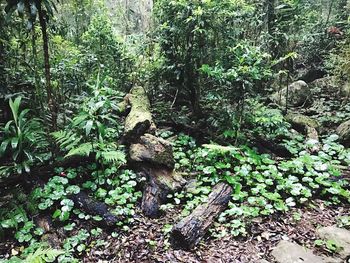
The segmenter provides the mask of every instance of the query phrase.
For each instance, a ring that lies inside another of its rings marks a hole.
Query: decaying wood
[[[125,124],[125,134],[126,142],[129,146],[129,161],[138,171],[146,176],[147,182],[145,185],[141,207],[145,215],[152,218],[160,216],[160,207],[166,200],[166,196],[170,193],[178,190],[184,185],[184,181],[180,175],[178,175],[173,171],[175,163],[171,144],[167,141],[151,134],[155,129],[150,108],[150,103],[145,91],[142,87],[134,87],[126,97],[125,101],[127,101],[131,108],[129,113],[126,117]]]
[[[213,144],[203,144],[202,147],[212,150],[214,150],[222,152],[226,152],[237,151],[237,148],[233,146],[225,146]]]
[[[189,216],[183,219],[177,224],[173,228],[171,234],[171,240],[172,244],[175,248],[190,249],[199,243],[200,240],[205,234],[217,216],[226,208],[229,201],[231,197],[232,192],[232,188],[228,184],[224,183],[220,183],[215,186],[210,194],[206,203],[202,204],[195,209]]]
[[[38,227],[44,230],[44,233],[49,232],[51,230],[52,226],[52,220],[51,216],[47,215],[36,215],[38,216],[34,217],[34,221],[37,227]]]
[[[61,249],[62,247],[62,238],[59,237],[57,233],[52,232],[44,234],[41,238],[41,241],[46,243],[52,248],[57,249]]]
[[[308,140],[312,140],[314,143],[310,149],[311,154],[312,153],[316,153],[320,151],[321,146],[318,133],[316,129],[316,128],[308,126],[306,127],[307,139]]]
[[[68,196],[74,203],[75,207],[79,208],[88,214],[101,216],[102,220],[101,221],[101,226],[112,227],[116,225],[116,223],[120,221],[118,217],[114,215],[110,212],[108,207],[105,203],[97,201],[92,198],[84,191],[81,191],[77,194],[73,194]],[[33,189],[36,187],[43,188],[45,185],[45,181],[38,177],[32,177],[29,183]],[[50,224],[51,224],[49,219],[45,219],[45,216],[39,215],[39,219],[37,223],[45,225],[44,229],[50,230]]]
[[[279,157],[286,158],[290,158],[293,156],[291,152],[284,146],[277,143],[271,140],[269,140],[261,136],[257,136],[250,138],[250,139],[254,146],[258,148],[259,153],[265,153],[272,154]]]
[[[174,169],[175,162],[173,156],[172,146],[171,143],[163,139],[150,134],[145,134],[139,138],[138,142],[134,144],[130,145],[129,152],[130,157],[131,161],[139,163],[142,162],[157,166],[164,166],[170,169]]]
[[[182,176],[176,173],[172,170],[165,168],[161,168],[143,168],[143,172],[148,178],[143,195],[141,207],[143,212],[147,217],[154,218],[158,217],[160,214],[160,207],[167,199],[167,194],[180,190],[186,183]]]
[[[107,205],[101,202],[95,200],[90,197],[86,193],[81,191],[80,193],[73,195],[69,196],[70,199],[74,202],[75,206],[76,206],[81,209],[85,212],[91,215],[97,215],[103,218],[101,222],[105,226],[110,227],[114,227],[120,220],[118,217],[110,212]]]
[[[61,248],[62,242],[63,242],[62,238],[59,238],[59,233],[53,229],[52,225],[53,225],[52,221],[52,217],[49,215],[36,215],[38,216],[34,217],[34,221],[37,227],[41,228],[44,232],[40,240],[48,244],[51,248],[55,248],[57,249]]]
[[[153,133],[152,132],[155,128],[150,109],[150,103],[146,93],[143,87],[137,86],[132,89],[128,95],[128,100],[127,98],[128,103],[131,107],[131,109],[125,120],[125,130],[124,132],[126,137],[130,139],[137,138],[147,132]]]

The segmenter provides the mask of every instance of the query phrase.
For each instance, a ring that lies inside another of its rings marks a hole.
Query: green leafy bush
[[[268,138],[273,139],[279,136],[285,136],[289,134],[290,125],[284,118],[282,112],[278,109],[273,109],[263,105],[256,100],[249,100],[247,103],[244,119],[244,125],[247,130],[251,131],[253,135],[260,135],[262,134]]]
[[[113,88],[117,88],[121,90],[126,91],[130,84],[129,76],[133,62],[132,58],[125,47],[121,37],[119,37],[115,34],[110,20],[107,15],[97,14],[92,17],[91,22],[87,30],[82,37],[82,43],[86,50],[84,62],[84,68],[89,69],[90,74],[95,74],[102,68],[107,74],[113,78],[114,84]]]
[[[11,163],[0,167],[0,176],[7,176],[14,172],[19,174],[30,171],[30,167],[36,163],[41,162],[48,157],[47,150],[48,152],[48,143],[46,139],[46,134],[41,121],[39,118],[31,117],[29,115],[29,109],[20,109],[21,103],[21,97],[17,97],[14,101],[10,98],[9,103],[11,110],[12,118],[1,130],[2,135],[0,149],[0,157],[4,157],[5,163],[8,161]],[[10,156],[9,161],[6,157]]]
[[[350,64],[349,60],[350,56],[350,44],[346,42],[345,41],[341,47],[342,48],[335,48],[331,53],[327,61],[327,64],[328,68],[332,71],[336,78],[339,83],[343,83],[345,81],[349,81],[350,79]]]
[[[63,151],[67,152],[66,157],[77,155],[82,156],[88,156],[94,153],[97,160],[103,163],[113,163],[119,165],[126,163],[125,155],[120,146],[116,143],[119,137],[122,127],[118,120],[117,114],[119,110],[118,104],[121,100],[122,96],[119,92],[115,91],[110,88],[103,85],[98,75],[95,86],[91,87],[93,91],[93,96],[85,98],[81,103],[81,106],[77,114],[72,120],[66,130],[54,132],[52,134],[56,141]]]

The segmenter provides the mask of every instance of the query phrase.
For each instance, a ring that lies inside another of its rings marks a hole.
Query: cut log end
[[[195,239],[196,237],[192,235],[190,237],[187,233],[183,233],[181,227],[177,226],[172,230],[171,242],[173,247],[173,248],[178,249],[188,250],[194,246],[193,244],[195,244],[200,241],[198,240],[197,242]]]

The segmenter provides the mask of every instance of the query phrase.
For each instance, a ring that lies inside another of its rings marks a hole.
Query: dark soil
[[[168,237],[162,230],[166,224],[173,224],[177,222],[179,211],[174,210],[163,218],[157,219],[149,219],[142,217],[136,218],[136,223],[129,233],[123,234],[117,238],[112,238],[106,234],[107,246],[99,248],[92,248],[83,258],[83,262],[184,262],[188,263],[197,262],[258,262],[263,259],[274,262],[270,255],[270,251],[281,239],[290,240],[307,247],[312,248],[319,254],[330,255],[330,252],[324,249],[315,247],[314,242],[317,238],[316,233],[316,229],[321,226],[328,226],[336,224],[339,216],[349,215],[349,207],[335,208],[337,207],[327,207],[321,202],[318,201],[311,207],[300,209],[295,209],[287,214],[283,215],[276,215],[265,219],[257,218],[249,228],[249,236],[242,238],[238,238],[228,235],[220,239],[216,239],[206,236],[199,245],[191,251],[174,250],[169,246]],[[297,218],[299,214],[301,219]]]

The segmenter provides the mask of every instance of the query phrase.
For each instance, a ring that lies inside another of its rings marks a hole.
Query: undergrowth
[[[181,192],[168,196],[174,200],[172,204],[163,205],[164,211],[170,208],[175,204],[182,204],[182,210],[181,218],[187,215],[196,207],[206,201],[213,185],[220,181],[225,181],[233,187],[233,193],[227,209],[221,214],[218,220],[219,225],[227,227],[228,232],[235,236],[247,234],[247,227],[253,218],[286,212],[295,207],[306,206],[312,203],[316,199],[322,199],[327,205],[339,205],[343,202],[350,203],[349,181],[342,174],[342,169],[347,167],[350,163],[350,151],[337,142],[338,136],[332,135],[322,140],[322,149],[314,156],[307,151],[313,145],[298,143],[291,146],[296,152],[294,157],[289,160],[277,160],[266,154],[258,154],[255,150],[245,146],[241,147],[223,146],[213,144],[197,147],[193,138],[183,135],[175,142],[175,157],[177,161],[177,167],[182,169],[186,172],[196,175],[191,185]],[[219,236],[223,235],[222,229],[213,230],[214,235]]]

